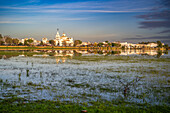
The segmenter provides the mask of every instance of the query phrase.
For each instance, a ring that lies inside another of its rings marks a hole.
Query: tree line
[[[163,47],[168,49],[168,44],[163,45],[161,41],[151,42],[147,41],[149,42],[139,42],[139,44],[144,44],[155,43],[159,46],[156,47],[162,48]]]
[[[9,37],[11,36],[2,36],[2,34],[0,34],[0,45],[11,45],[15,46],[20,45],[30,46],[34,45],[33,42],[33,40],[32,39],[24,40],[24,43],[22,43],[18,40],[20,39],[14,38]],[[121,47],[121,44],[117,43],[112,43],[108,41],[105,41],[105,43],[101,42],[98,43],[94,42],[96,43],[92,43],[86,46],[97,47],[104,47],[102,46],[107,47]],[[141,42],[138,44],[146,44],[153,43],[157,43],[158,46],[157,47],[161,48],[163,47],[167,49],[168,49],[168,44],[163,45],[161,41],[156,41],[158,42]],[[80,40],[74,40],[74,46],[84,46],[80,44],[82,44],[82,41]],[[55,46],[55,41],[53,40],[49,40],[49,44],[52,44],[50,45]],[[37,44],[41,46],[46,45],[48,44],[43,44],[42,40],[40,44]],[[66,46],[66,42],[62,42],[64,43],[62,44]]]
[[[5,36],[3,37],[1,33],[0,35],[0,45],[19,45],[19,40],[16,38],[12,38],[9,36]]]
[[[14,38],[9,37],[11,36],[2,36],[2,34],[0,34],[0,45],[6,45],[11,46],[9,45],[14,46],[23,45],[28,46],[32,45],[33,41],[32,39],[25,40],[24,43],[22,43],[18,40],[20,39]]]

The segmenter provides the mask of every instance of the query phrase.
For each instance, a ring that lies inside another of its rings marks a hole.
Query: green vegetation
[[[54,46],[55,45],[55,41],[53,40],[49,40],[49,43]]]
[[[159,48],[162,48],[163,46],[161,42],[162,41],[157,41],[157,44]]]
[[[170,58],[153,58],[155,57],[142,58],[139,56],[132,57],[126,56],[118,56],[120,57],[114,56],[99,56],[95,55],[97,56],[77,56],[73,57],[73,59],[81,61],[86,61],[91,62],[91,61],[95,62],[102,61],[113,61],[111,62],[116,61],[118,61],[131,63],[146,62],[168,62],[166,63],[170,62]]]
[[[3,44],[8,45],[18,45],[19,44],[19,40],[16,38],[12,38],[9,36],[5,36],[3,37],[0,33],[0,45],[5,45]]]
[[[169,47],[168,44],[165,44],[163,47],[164,47],[167,51]]]
[[[112,43],[112,46],[115,47],[120,47],[122,45],[117,43]]]
[[[29,40],[24,40],[24,44],[25,46],[29,46],[33,45],[32,42],[33,44],[33,40],[31,39],[27,39]]]
[[[77,45],[82,43],[82,41],[80,40],[75,40],[74,42],[74,46],[78,46]]]
[[[22,98],[12,97],[14,98],[5,99],[1,99],[0,102],[0,111],[1,113],[6,112],[28,112],[33,113],[31,112],[45,113],[49,112],[64,113],[79,113],[84,112],[81,110],[87,110],[88,113],[147,113],[166,113],[170,112],[170,107],[166,105],[162,105],[162,106],[155,105],[151,106],[151,105],[142,104],[139,106],[138,106],[133,103],[129,104],[129,106],[127,106],[127,103],[123,102],[116,103],[108,101],[103,102],[99,101],[92,101],[90,106],[85,103],[80,104],[76,103],[56,101],[41,100],[35,101],[29,101]]]

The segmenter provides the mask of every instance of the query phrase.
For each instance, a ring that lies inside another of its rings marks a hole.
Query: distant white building
[[[91,44],[89,41],[87,42],[83,42],[79,45],[83,46],[87,46]]]
[[[148,43],[147,46],[153,48],[155,48],[159,45],[156,43]]]
[[[155,48],[159,45],[157,43],[153,43],[143,44],[134,44],[126,42],[122,42],[120,43],[122,48],[123,45],[125,48],[142,48],[147,47],[151,48]]]
[[[32,45],[37,45],[41,42],[37,40],[36,40],[33,38],[24,38],[26,39],[21,39],[20,41],[23,45],[25,41],[30,39],[33,40]]]
[[[47,44],[48,39],[46,38],[42,38],[42,40],[43,44]]]
[[[54,39],[56,47],[57,46],[73,46],[74,44],[73,38],[68,38],[64,32],[60,38],[59,29],[57,29],[57,33],[55,39]]]

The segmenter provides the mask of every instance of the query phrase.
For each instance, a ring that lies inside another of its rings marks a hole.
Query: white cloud
[[[142,11],[130,10],[128,11],[124,10],[120,11],[116,10],[75,10],[61,9],[42,9],[38,10],[29,10],[25,11],[21,10],[22,11],[16,11],[19,12],[31,12],[46,13],[127,13],[140,12],[144,12]]]
[[[73,21],[80,20],[92,20],[92,18],[58,18],[61,20],[68,20],[72,21],[73,19]]]
[[[26,24],[31,22],[23,21],[0,21],[0,24],[5,24],[18,23],[25,23]]]
[[[16,5],[10,6],[0,6],[0,8],[5,9],[16,9],[16,12],[21,11],[23,11],[23,9],[28,12],[48,12],[52,13],[61,12],[75,12],[79,13],[84,12],[88,12],[109,13],[126,12],[144,12],[148,11],[151,7],[145,6],[144,3],[146,4],[145,2],[133,1],[131,4],[129,1],[123,0],[125,1],[114,2],[116,1],[110,1],[98,2],[96,1],[80,2],[66,3],[50,5],[51,4],[45,5],[28,5],[28,4],[25,6]],[[36,3],[34,2],[39,2],[39,0],[29,0],[29,2]]]
[[[28,3],[36,3],[40,2],[40,0],[29,0]]]

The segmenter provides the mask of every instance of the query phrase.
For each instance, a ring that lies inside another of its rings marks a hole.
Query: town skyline
[[[40,39],[46,37],[49,39],[53,39],[55,37],[57,28],[60,28],[60,32],[65,32],[69,37],[73,37],[75,41],[76,40],[88,41],[93,42],[100,42],[108,40],[109,42],[117,41],[133,43],[152,41],[156,41],[160,40],[162,42],[170,45],[170,32],[169,25],[170,27],[169,14],[169,0],[149,0],[151,1],[144,0],[140,1],[128,0],[85,0],[87,1],[79,0],[53,0],[49,1],[43,0],[26,0],[23,2],[22,0],[12,1],[7,0],[5,1],[1,1],[0,10],[0,34],[12,36],[10,37],[15,38],[19,38],[19,39],[32,37],[38,40],[42,40]]]
[[[20,42],[24,43],[24,40],[32,39],[38,41],[40,44],[41,40],[43,43],[43,39],[47,41],[51,40],[55,40],[57,33],[58,32],[60,33],[57,35],[61,35],[62,36],[64,34],[68,36],[68,37],[73,39],[73,42],[75,40],[79,40],[85,42],[86,42],[89,43],[87,42],[94,43],[102,43],[108,41],[110,43],[114,43],[114,42],[118,43],[116,42],[120,43],[124,43],[137,44],[144,42],[144,43],[148,42],[149,43],[156,43],[157,41],[161,41],[159,40],[145,41],[141,41],[131,42],[124,40],[123,41],[117,40],[111,40],[113,41],[108,40],[102,41],[103,40],[95,41],[88,41],[90,40],[85,41],[78,39],[74,39],[74,37],[69,37],[69,36],[66,32],[62,31],[64,32],[59,32],[59,28],[57,28],[56,33],[53,38],[43,37],[38,38],[38,39],[35,37],[23,37],[25,38],[17,37],[11,37],[10,35],[6,35],[0,34],[2,37],[9,37],[13,39],[19,39],[19,43]],[[168,44],[169,46],[169,44],[165,42],[166,46]],[[162,42],[163,44],[165,43],[163,42]]]

